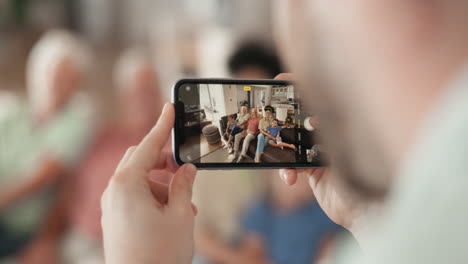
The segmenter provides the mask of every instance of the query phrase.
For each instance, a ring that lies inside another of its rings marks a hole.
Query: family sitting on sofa
[[[233,154],[231,158],[232,162],[241,162],[249,158],[249,151],[253,156],[255,162],[261,162],[264,151],[267,146],[279,149],[276,151],[271,150],[274,159],[268,159],[273,162],[278,161],[288,161],[294,157],[294,153],[281,153],[287,148],[294,152],[298,150],[294,143],[294,135],[287,137],[290,143],[286,143],[282,136],[282,129],[293,129],[295,125],[289,117],[281,127],[278,120],[273,117],[273,108],[268,106],[264,108],[264,117],[260,116],[256,108],[252,108],[249,115],[247,107],[242,106],[238,115],[228,115],[224,134],[227,139],[225,146],[226,149],[229,149],[229,153]],[[288,131],[287,134],[291,134],[292,131]]]

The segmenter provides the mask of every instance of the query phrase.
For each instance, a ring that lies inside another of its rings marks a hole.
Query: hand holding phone
[[[108,263],[190,263],[192,258],[194,219],[197,211],[192,202],[192,190],[196,169],[193,165],[187,164],[181,167],[176,166],[170,154],[163,151],[164,146],[170,137],[170,133],[174,118],[174,110],[172,105],[166,104],[158,123],[137,147],[130,148],[120,162],[101,199],[103,236],[105,258]],[[169,184],[154,181],[147,176],[152,172],[156,173],[151,176],[172,175]]]

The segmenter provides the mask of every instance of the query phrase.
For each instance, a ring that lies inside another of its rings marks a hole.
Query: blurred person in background
[[[156,121],[162,108],[161,93],[157,76],[153,66],[144,50],[137,48],[131,48],[122,53],[115,64],[114,73],[115,88],[117,88],[118,108],[116,119],[109,123],[103,123],[98,129],[97,135],[94,139],[87,155],[77,172],[74,188],[74,198],[70,206],[70,222],[69,231],[65,237],[63,256],[63,263],[103,263],[102,244],[102,234],[100,222],[101,215],[100,198],[120,158],[130,146],[137,144],[151,128]]]
[[[322,208],[332,220],[350,230],[359,242],[361,249],[349,248],[337,256],[337,263],[468,263],[467,199],[468,143],[466,135],[468,131],[468,75],[467,71],[468,51],[468,1],[427,1],[412,0],[396,1],[378,1],[368,0],[339,2],[335,1],[284,1],[278,0],[280,13],[274,19],[288,19],[279,25],[287,59],[298,79],[298,87],[311,94],[308,100],[320,119],[322,141],[331,163],[330,169],[294,170],[282,171],[281,176],[289,185],[297,181],[298,173],[305,173],[316,198]],[[168,106],[154,130],[123,158],[103,198],[103,220],[106,256],[112,260],[132,261],[135,251],[127,250],[126,245],[135,243],[140,259],[148,261],[162,259],[182,263],[190,263],[193,244],[191,232],[195,214],[191,207],[191,189],[197,170],[188,163],[174,172],[172,181],[177,188],[169,188],[169,203],[160,203],[145,180],[149,166],[166,167],[161,160],[161,149],[169,135],[174,119],[174,107]],[[129,204],[146,204],[132,211],[132,217],[127,217]],[[118,230],[114,227],[138,226],[138,229]],[[141,190],[146,190],[146,195],[141,195]]]
[[[253,79],[271,79],[284,71],[280,59],[274,50],[269,48],[259,42],[251,41],[247,41],[240,44],[238,48],[234,51],[228,60],[228,67],[229,71],[234,78]]]
[[[196,262],[205,263],[223,263],[229,260],[235,264],[237,252],[234,248],[235,244],[243,241],[241,245],[235,245],[243,252],[250,252],[244,256],[252,256],[253,262],[260,256],[265,257],[263,250],[264,245],[259,245],[256,241],[242,240],[242,235],[240,221],[242,214],[253,200],[264,192],[267,185],[268,179],[273,171],[233,171],[229,172],[209,171],[202,171],[194,187],[194,202],[199,208],[195,231],[196,257]],[[248,41],[240,44],[232,53],[226,64],[233,78],[265,79],[272,78],[282,71],[281,61],[274,51],[267,48],[259,42]]]
[[[338,233],[345,230],[329,219],[315,199],[312,191],[308,185],[308,176],[302,175],[297,180],[297,184],[291,187],[287,186],[277,177],[270,179],[270,188],[261,199],[254,200],[244,214],[242,222],[245,244],[256,244],[262,246],[268,260],[272,263],[280,264],[285,263],[297,264],[306,263],[320,263],[327,260],[333,249],[333,243]],[[243,254],[238,254],[240,260]]]
[[[282,72],[282,64],[278,56],[273,49],[269,48],[265,45],[257,41],[245,41],[239,45],[230,56],[227,63],[229,71],[233,78],[250,79],[271,79]],[[231,142],[235,142],[235,138],[236,134],[231,133],[232,137],[229,137],[227,147],[229,147]],[[237,159],[239,155],[235,155],[230,158],[233,160]],[[234,153],[235,149],[231,147],[229,153]]]
[[[311,189],[307,184],[308,178],[304,176],[297,180],[302,183],[292,187],[288,187],[278,178],[270,178],[264,180],[268,187],[263,191],[258,190],[257,195],[252,197],[238,219],[241,224],[238,240],[229,247],[217,247],[215,263],[237,264],[242,263],[274,263],[278,264],[285,263],[319,263],[326,260],[333,251],[336,235],[344,229],[329,219],[315,200]],[[203,210],[202,205],[198,205],[199,211]],[[263,175],[249,175],[253,177],[260,177]]]
[[[248,240],[244,240],[241,230],[240,220],[243,212],[256,197],[264,192],[268,175],[261,174],[255,175],[249,172],[241,172],[223,173],[219,171],[204,171],[200,173],[200,179],[194,186],[194,202],[198,208],[198,214],[195,227],[195,263],[246,263],[247,257],[251,256],[250,262],[262,259],[267,260],[263,250],[263,244]],[[241,252],[246,254],[239,258]]]
[[[93,127],[92,115],[93,110],[85,89],[89,84],[91,64],[91,51],[78,37],[67,31],[53,30],[44,34],[30,52],[26,70],[28,98],[28,103],[15,105],[0,121],[0,259],[17,255],[21,256],[20,263],[55,263],[53,256],[56,249],[55,239],[59,234],[64,221],[63,214],[64,188],[67,177],[80,160],[89,140]]]

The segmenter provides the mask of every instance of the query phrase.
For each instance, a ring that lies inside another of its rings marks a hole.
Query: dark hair
[[[228,115],[228,118],[235,119],[235,117],[232,113],[231,115]]]
[[[273,121],[277,121],[275,122],[279,123],[279,120],[275,118],[276,119],[271,120]]]
[[[273,50],[266,47],[258,43],[254,42],[246,42],[238,47],[233,53],[230,57],[228,61],[228,67],[231,74],[235,74],[241,71],[241,69],[245,67],[252,66],[257,67],[263,69],[269,76],[267,77],[273,78],[277,75],[283,72],[281,62],[278,56]]]
[[[269,112],[274,113],[274,108],[270,105],[268,105],[264,107],[265,112],[267,111],[271,111]]]

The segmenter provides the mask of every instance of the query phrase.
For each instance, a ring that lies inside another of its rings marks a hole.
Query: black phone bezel
[[[189,84],[211,84],[256,85],[287,85],[292,83],[291,81],[283,80],[261,79],[240,79],[218,78],[188,78],[178,80],[174,85],[172,91],[172,102],[176,109],[174,126],[172,132],[172,144],[174,159],[179,166],[185,164],[180,158],[179,154],[179,146],[177,138],[180,138],[180,131],[183,127],[183,123],[177,122],[183,119],[184,111],[177,111],[177,102],[179,89],[184,85]],[[285,162],[283,163],[193,163],[197,168],[204,169],[269,169],[292,168],[320,168],[324,167],[322,162],[294,163]]]

